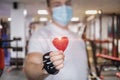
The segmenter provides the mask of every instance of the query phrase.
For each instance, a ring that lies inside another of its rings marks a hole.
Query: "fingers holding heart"
[[[51,52],[50,54],[50,58],[51,62],[55,65],[56,69],[58,69],[58,70],[62,68],[63,68],[64,64],[64,55],[62,51],[58,51],[54,52]]]
[[[59,55],[63,55],[64,57],[63,51],[54,51],[50,53],[50,57],[58,56]]]
[[[64,64],[61,64],[55,67],[57,68],[55,69],[59,70],[63,68],[64,66]]]

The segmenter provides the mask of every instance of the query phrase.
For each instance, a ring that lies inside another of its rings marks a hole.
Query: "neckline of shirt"
[[[69,34],[71,32],[69,30],[65,30],[55,25],[54,23],[50,22],[47,24],[47,27],[52,31],[58,33],[59,33],[63,34],[61,33],[65,34]]]

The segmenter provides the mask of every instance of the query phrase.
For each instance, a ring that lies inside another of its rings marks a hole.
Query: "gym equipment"
[[[2,48],[0,48],[0,76],[1,76],[5,66],[4,63],[4,52]]]
[[[22,47],[18,47],[18,41],[20,41],[22,39],[18,37],[19,38],[15,38],[12,40],[16,42],[16,46],[11,48],[14,49],[12,50],[16,52],[16,58],[11,58],[10,61],[10,65],[16,65],[16,68],[14,68],[18,70],[21,65],[23,65],[23,59],[22,58],[18,58],[18,52],[23,50],[23,48]]]
[[[95,68],[94,66],[95,70],[95,74],[96,73],[98,77],[101,77],[101,72],[103,69],[103,67],[108,66],[114,66],[119,70],[120,63],[119,52],[119,47],[120,31],[120,14],[98,14],[100,15],[96,15],[95,17],[96,18],[90,21],[92,23],[88,23],[87,28],[89,28],[89,39],[86,35],[85,37],[86,38],[84,38],[87,43],[88,41],[90,45],[92,50],[93,55],[92,58],[93,56],[93,61]],[[112,21],[107,21],[110,23],[107,27],[105,26],[103,27],[104,18],[105,20],[107,16]],[[105,39],[103,39],[103,35],[106,35],[102,33],[105,32],[104,27],[107,30],[109,30],[108,37]],[[99,38],[96,38],[96,33],[97,35],[98,31],[96,31],[99,26]],[[90,26],[88,25],[93,24],[93,28],[91,29],[90,30]],[[98,24],[100,25],[96,25],[96,20],[100,21],[99,22]],[[100,59],[101,57],[102,61],[102,62],[101,63],[99,59]],[[103,60],[104,60],[106,61],[103,62]],[[87,34],[86,32],[85,34]],[[94,35],[91,35],[92,34]],[[110,48],[111,47],[113,48]]]
[[[22,38],[15,38],[12,40],[1,40],[0,43],[1,44],[0,47],[0,74],[2,74],[2,70],[3,71],[5,66],[4,63],[4,53],[3,48],[7,48],[8,50],[8,48],[13,50],[14,51],[19,52],[17,51],[22,51],[22,47],[18,47],[18,41],[22,40],[20,39]],[[3,46],[2,43],[4,42],[8,42],[9,43],[13,42],[16,41],[16,47],[10,46]],[[17,58],[18,54],[16,57],[16,59],[12,60],[14,59],[11,59],[10,64],[10,65],[15,64],[17,67],[18,69],[19,64],[18,66],[19,61],[18,63],[18,56]],[[23,60],[22,61],[23,63]]]

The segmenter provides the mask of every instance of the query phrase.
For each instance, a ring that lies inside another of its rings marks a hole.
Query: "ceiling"
[[[85,16],[85,11],[88,10],[94,9],[98,10],[102,10],[104,14],[105,13],[120,13],[120,0],[73,0],[74,16],[76,17],[80,17],[81,21]],[[27,9],[28,13],[28,15],[32,17],[34,16],[38,16],[37,14],[37,10],[40,9],[45,9],[46,7],[46,3],[45,1],[47,0],[0,0],[0,18],[3,17],[10,17],[10,10],[14,1],[18,1],[19,3],[24,5],[25,9]]]

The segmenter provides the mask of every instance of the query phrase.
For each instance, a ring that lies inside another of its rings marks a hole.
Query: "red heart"
[[[64,51],[67,47],[69,41],[67,37],[63,37],[59,38],[56,38],[52,41],[54,46],[59,50],[60,50]]]

